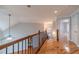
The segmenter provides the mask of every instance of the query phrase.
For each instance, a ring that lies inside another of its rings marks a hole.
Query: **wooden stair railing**
[[[5,52],[6,50],[6,54],[8,54],[8,47],[12,46],[12,53],[10,54],[15,54],[15,44],[17,44],[17,54],[20,54],[20,51],[22,55],[23,53],[26,54],[34,54],[39,53],[37,52],[41,49],[40,48],[47,38],[47,34],[45,30],[45,32],[40,32],[40,31],[37,33],[33,34],[26,37],[24,37],[14,41],[1,45],[0,46],[0,50],[5,49],[6,49]],[[35,36],[39,37],[38,38],[38,43],[39,47],[37,48],[35,52],[34,53],[33,42],[34,44],[33,40],[35,39],[31,39]],[[26,49],[27,45],[28,45],[28,49]],[[20,44],[22,47],[20,49]],[[24,47],[25,46],[25,49],[23,49]],[[22,44],[19,43],[22,42]],[[42,37],[42,38],[41,39],[41,37]],[[25,41],[25,44],[24,43]],[[27,43],[28,41],[28,44]],[[41,44],[41,42],[42,42],[42,43]],[[24,45],[24,46],[23,47],[23,45]],[[21,49],[23,50],[20,50]]]

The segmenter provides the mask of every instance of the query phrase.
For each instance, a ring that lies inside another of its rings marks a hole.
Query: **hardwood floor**
[[[55,40],[52,39],[51,40],[46,40],[42,47],[41,47],[40,51],[37,54],[79,54],[79,48],[77,47],[76,44],[70,41],[69,42],[66,42],[66,40],[63,41],[62,40],[58,42]],[[23,53],[22,53],[22,51],[19,51],[19,54],[28,54],[28,50],[26,50],[26,53],[25,53],[25,50],[23,50]],[[37,48],[31,50],[33,55],[37,51]],[[68,46],[69,47],[69,51],[65,50],[68,49],[66,46]],[[14,54],[18,54],[18,52],[15,52]],[[65,47],[66,47],[66,48]]]
[[[38,53],[39,54],[79,54],[79,49],[73,42],[69,41],[70,42],[61,41],[57,42],[56,40],[50,39],[52,40],[47,40],[42,47]],[[69,49],[69,51],[65,50],[67,49],[68,49],[68,48],[65,49],[65,45],[69,47]],[[69,45],[66,44],[67,42],[68,44]]]

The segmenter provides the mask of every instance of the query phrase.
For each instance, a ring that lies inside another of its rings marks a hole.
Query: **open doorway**
[[[53,38],[52,34],[53,26],[53,22],[45,22],[44,25],[44,30],[47,30],[47,32],[49,39],[52,39]]]
[[[70,35],[70,20],[69,19],[65,19],[61,21],[60,24],[59,30],[60,32],[60,37],[62,38],[67,37],[68,41],[70,38],[69,39]]]

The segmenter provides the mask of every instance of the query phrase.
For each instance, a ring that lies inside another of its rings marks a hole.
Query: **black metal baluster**
[[[29,39],[29,52],[31,55],[31,36]]]
[[[40,30],[38,35],[39,37],[39,49],[40,47]]]
[[[13,45],[13,55],[14,53],[14,43]]]
[[[30,44],[31,47],[30,50],[31,55],[33,52],[33,41],[31,36],[30,41],[31,39]]]
[[[25,55],[26,53],[26,39],[25,41]]]
[[[29,53],[29,37],[28,39],[28,55]]]
[[[8,48],[6,46],[6,53],[7,55]]]
[[[33,52],[33,40],[31,36],[31,55]]]
[[[18,55],[19,53],[19,41],[18,43]]]
[[[28,54],[30,54],[30,36],[28,39]]]
[[[23,53],[23,40],[22,42],[22,55]]]

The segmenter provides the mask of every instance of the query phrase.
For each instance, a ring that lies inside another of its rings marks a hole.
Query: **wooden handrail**
[[[39,34],[37,33],[30,35],[26,37],[22,38],[19,39],[8,43],[1,45],[0,46],[0,50],[8,47],[9,46],[10,46],[19,42],[29,38],[30,37],[32,37]]]
[[[18,51],[17,51],[19,55],[19,51],[20,51],[19,46],[20,44],[19,43],[22,42],[22,44],[21,44],[22,47],[21,49],[22,49],[22,54],[23,54],[23,40],[25,42],[25,44],[24,44],[25,46],[24,47],[25,47],[25,53],[26,53],[26,50],[27,50],[28,53],[29,54],[33,53],[33,42],[32,39],[34,36],[38,36],[38,45],[40,45],[37,47],[37,50],[34,53],[38,53],[39,50],[39,51],[43,43],[45,42],[46,39],[47,39],[47,34],[46,31],[45,32],[40,32],[39,30],[38,33],[35,33],[31,35],[28,35],[28,36],[13,41],[2,45],[0,45],[0,50],[4,49],[5,47],[6,51],[5,52],[6,52],[6,55],[8,53],[8,49],[9,47],[12,46],[12,52],[14,54],[16,52],[14,47],[15,47],[15,45],[17,43],[17,49]],[[27,41],[28,42],[28,49],[26,49],[26,40],[29,40]],[[44,36],[41,36],[43,34]],[[44,41],[43,39],[45,39]],[[46,37],[45,36],[46,35]],[[43,37],[41,38],[41,37]],[[41,41],[42,40],[42,41]],[[42,43],[41,43],[42,42]]]

